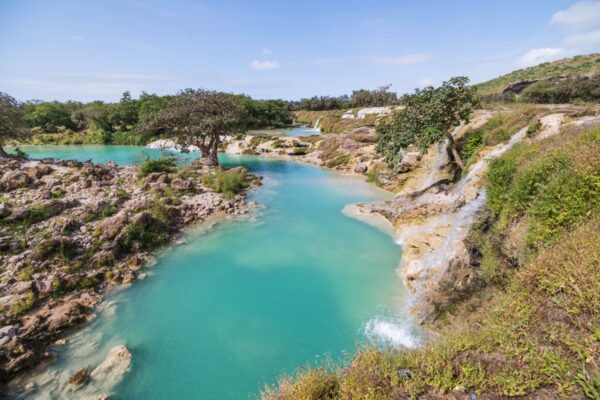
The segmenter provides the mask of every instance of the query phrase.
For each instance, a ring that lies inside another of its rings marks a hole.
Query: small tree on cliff
[[[201,149],[203,163],[213,166],[218,165],[217,153],[221,135],[239,131],[242,126],[242,110],[234,101],[231,95],[215,91],[185,89],[176,96],[160,111],[142,125],[141,129],[168,133],[183,147],[194,145]]]
[[[7,139],[23,138],[28,132],[23,128],[22,122],[20,108],[16,100],[12,97],[5,93],[0,92],[0,158],[5,158],[9,157],[2,147]]]
[[[401,102],[406,108],[394,116],[391,122],[380,124],[377,130],[378,134],[377,151],[384,156],[389,164],[396,165],[401,161],[400,151],[413,143],[424,153],[432,144],[448,139],[453,162],[461,171],[464,166],[451,132],[462,123],[467,123],[473,110],[478,106],[479,102],[474,88],[467,85],[470,80],[466,77],[454,77],[437,88],[430,86],[423,89],[416,89],[414,94],[403,95]]]

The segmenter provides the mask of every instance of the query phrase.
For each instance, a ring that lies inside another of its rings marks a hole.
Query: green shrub
[[[64,189],[60,188],[54,188],[51,192],[51,196],[58,199],[63,198],[66,193],[66,192]]]
[[[30,281],[35,271],[32,267],[27,267],[18,272],[17,276],[16,274],[16,279],[20,281]]]
[[[465,138],[458,142],[459,152],[465,166],[463,173],[468,170],[469,165],[471,165],[476,157],[476,155],[483,146],[483,131],[479,130],[476,130],[465,133]]]
[[[335,159],[329,160],[325,165],[329,168],[334,168],[339,166],[348,164],[350,161],[350,156],[346,154],[345,155],[341,155],[334,158]]]
[[[22,299],[16,303],[11,307],[11,312],[17,315],[23,314],[32,309],[35,305],[36,299],[36,294],[32,291],[26,292],[26,297]]]
[[[535,249],[554,241],[563,230],[569,229],[581,222],[600,212],[600,169],[597,174],[591,175],[576,174],[571,171],[564,171],[546,187],[541,192],[531,203],[527,210],[531,225],[530,231],[527,238],[528,245]]]
[[[151,159],[147,159],[140,167],[140,172],[139,176],[144,177],[151,173],[158,172],[170,173],[175,171],[177,159],[174,157],[165,157],[155,160]]]
[[[34,206],[29,210],[25,219],[25,223],[29,224],[33,224],[44,220],[52,216],[52,214],[49,209],[47,209],[44,205],[40,204]]]
[[[202,177],[203,184],[218,193],[223,193],[227,198],[231,199],[244,190],[247,186],[247,174],[245,169],[239,168],[226,170],[218,169],[211,175],[206,175]]]

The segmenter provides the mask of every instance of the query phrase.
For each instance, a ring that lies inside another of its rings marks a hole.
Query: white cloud
[[[600,30],[591,31],[591,32],[575,34],[567,36],[564,40],[564,44],[567,46],[583,46],[583,47],[600,45]]]
[[[253,60],[250,64],[250,68],[257,70],[269,70],[276,69],[280,67],[280,65],[278,61],[270,60],[266,60],[262,61],[258,60]]]
[[[272,50],[267,48],[264,48],[260,50],[261,54],[268,55],[272,54]]]
[[[530,50],[519,58],[517,61],[517,64],[522,67],[532,66],[544,62],[554,60],[560,57],[565,50],[561,48],[536,48]]]
[[[411,64],[423,62],[430,59],[432,55],[425,53],[418,53],[416,54],[407,55],[392,57],[379,57],[375,58],[374,63],[381,65],[398,65]]]
[[[76,42],[80,43],[84,41],[84,40],[81,36],[75,35],[74,37],[73,35],[71,39],[75,42]]]
[[[576,30],[581,31],[598,27],[600,26],[600,1],[585,1],[576,3],[569,8],[565,10],[557,12],[551,17],[551,23],[570,30]]]

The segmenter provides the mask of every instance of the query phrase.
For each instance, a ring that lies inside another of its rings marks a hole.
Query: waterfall
[[[319,125],[322,118],[322,116],[319,116],[319,117],[316,121],[314,125],[313,129],[318,130],[320,130],[320,126]]]

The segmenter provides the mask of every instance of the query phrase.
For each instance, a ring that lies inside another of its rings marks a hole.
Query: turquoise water
[[[303,136],[307,136],[316,135],[320,134],[320,131],[316,129],[308,127],[297,127],[285,131],[285,135],[288,136],[298,137]]]
[[[94,365],[101,361],[110,347],[123,342],[133,353],[132,369],[114,389],[113,399],[251,399],[267,383],[274,383],[279,375],[330,357],[340,361],[360,343],[389,340],[409,344],[414,333],[398,311],[406,292],[394,271],[399,262],[401,249],[387,233],[342,214],[342,208],[350,203],[385,199],[387,195],[360,180],[337,175],[320,168],[284,161],[266,160],[255,157],[222,157],[226,165],[241,165],[265,178],[263,186],[252,192],[251,198],[261,205],[247,218],[229,220],[203,232],[197,230],[186,233],[186,243],[163,251],[149,277],[124,290],[109,295],[103,309],[92,323],[71,338],[66,350],[48,371],[64,380],[70,371],[87,364]],[[30,156],[91,159],[98,162],[113,161],[128,165],[143,159],[145,155],[158,156],[159,152],[131,146],[22,147]],[[53,384],[45,384],[39,391],[61,393]]]

